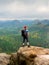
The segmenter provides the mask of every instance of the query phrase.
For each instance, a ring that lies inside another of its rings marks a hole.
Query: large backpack
[[[21,33],[21,35],[26,37],[28,34],[28,30],[22,30]]]
[[[22,36],[24,36],[24,30],[22,30],[21,33]]]

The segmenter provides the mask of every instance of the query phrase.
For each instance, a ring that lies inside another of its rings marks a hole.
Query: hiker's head
[[[24,26],[24,29],[27,29],[27,26]]]

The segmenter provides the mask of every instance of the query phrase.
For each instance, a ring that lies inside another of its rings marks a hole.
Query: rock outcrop
[[[10,55],[9,55],[5,53],[0,53],[0,65],[8,65],[10,61]]]
[[[26,47],[20,47],[18,51],[15,53],[10,54],[12,55],[2,54],[4,53],[0,54],[0,65],[49,65],[49,49],[46,49],[41,47],[29,46],[31,47],[24,46]]]
[[[11,60],[10,65],[49,65],[49,49],[47,49],[39,47],[32,46],[28,47],[27,46],[23,47],[20,47],[18,51],[17,52],[17,53],[11,55]]]

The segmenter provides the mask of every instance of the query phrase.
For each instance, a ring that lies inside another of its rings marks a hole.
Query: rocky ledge
[[[49,65],[49,49],[46,49],[41,47],[29,46],[31,47],[24,46],[26,47],[20,47],[18,51],[17,52],[17,53],[11,55],[11,60],[10,65]]]
[[[0,54],[0,65],[49,65],[49,49],[47,49],[40,47],[32,46],[28,47],[27,46],[23,47],[20,47],[18,51],[15,53],[10,54],[12,55],[4,54],[5,53]]]

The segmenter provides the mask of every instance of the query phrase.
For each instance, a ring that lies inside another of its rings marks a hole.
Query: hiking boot
[[[30,45],[27,46],[30,47]]]
[[[30,47],[29,41],[28,43],[27,41],[27,46]]]
[[[22,46],[24,47],[25,46],[24,42]]]

